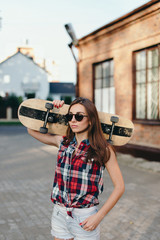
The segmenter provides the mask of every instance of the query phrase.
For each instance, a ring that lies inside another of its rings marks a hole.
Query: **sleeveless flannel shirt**
[[[53,190],[51,196],[51,200],[56,204],[66,207],[68,212],[69,212],[71,208],[81,208],[90,207],[99,204],[98,196],[103,190],[103,176],[104,166],[99,166],[93,159],[86,161],[87,150],[89,149],[90,145],[88,139],[82,141],[75,155],[73,156],[77,143],[75,137],[71,143],[67,145],[63,145],[64,136],[59,148],[54,181],[53,186]]]

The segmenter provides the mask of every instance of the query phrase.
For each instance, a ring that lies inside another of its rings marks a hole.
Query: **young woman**
[[[122,195],[124,192],[124,181],[113,150],[111,146],[107,142],[104,137],[102,132],[100,123],[95,105],[89,100],[85,98],[77,98],[70,105],[68,113],[66,117],[68,121],[68,128],[65,136],[52,135],[48,134],[44,135],[38,132],[28,129],[29,134],[43,143],[55,146],[59,149],[52,194],[51,199],[54,204],[54,208],[52,218],[52,228],[51,232],[55,240],[60,240],[64,239],[71,240],[100,240],[100,231],[99,224],[106,215],[113,207]],[[106,167],[114,186],[114,190],[104,204],[99,210],[97,209],[98,201],[98,196],[103,190],[103,172]],[[57,100],[53,101],[54,107],[60,108],[65,102]]]

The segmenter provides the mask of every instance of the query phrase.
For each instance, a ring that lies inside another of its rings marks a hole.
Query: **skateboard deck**
[[[69,105],[64,104],[60,109],[54,108],[54,107],[51,101],[49,101],[38,99],[28,99],[21,103],[18,110],[18,117],[21,123],[26,127],[44,133],[48,133],[60,135],[64,136],[66,134],[66,130],[68,125],[68,122],[65,116],[68,112]],[[108,142],[116,146],[126,145],[131,138],[133,134],[134,125],[131,121],[127,119],[114,114],[110,114],[102,112],[98,112],[99,117],[101,124],[102,130],[105,137]]]

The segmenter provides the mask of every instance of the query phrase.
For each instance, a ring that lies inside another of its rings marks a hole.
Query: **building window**
[[[4,77],[3,81],[5,84],[9,84],[10,82],[10,75],[4,75]]]
[[[36,96],[36,95],[33,91],[33,93],[25,93],[25,97],[28,99],[37,97]]]
[[[134,118],[138,120],[152,120],[157,121],[155,120],[160,120],[160,66],[160,52],[159,48],[160,46],[156,46],[151,48],[150,48],[139,51],[134,53],[135,65],[135,72],[134,70],[135,78],[135,114]]]
[[[97,63],[93,65],[94,75],[94,99],[97,110],[109,113],[115,113],[115,96],[114,77],[114,73],[113,75],[114,69],[114,63],[113,59],[98,63]]]

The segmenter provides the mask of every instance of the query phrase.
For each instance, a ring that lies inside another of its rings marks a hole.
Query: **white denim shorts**
[[[68,215],[65,207],[60,206],[58,205],[54,205],[54,207],[51,222],[51,228],[52,226],[51,232],[52,236],[65,240],[72,238],[74,238],[74,240],[100,240],[100,226],[98,226],[95,230],[91,231],[87,231],[82,228],[79,224],[83,221],[90,216],[94,214],[98,211],[96,206],[88,208],[73,208],[72,213],[73,218]]]

